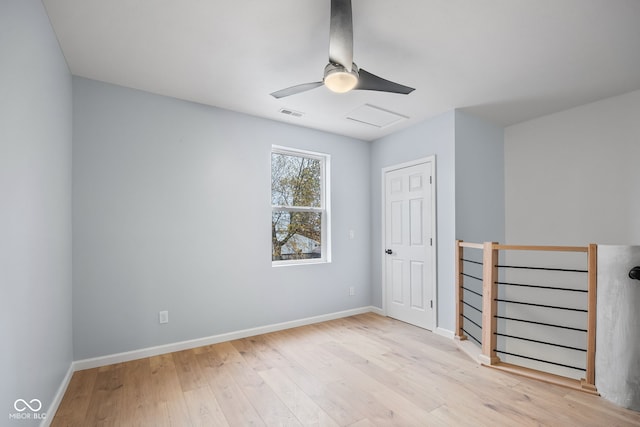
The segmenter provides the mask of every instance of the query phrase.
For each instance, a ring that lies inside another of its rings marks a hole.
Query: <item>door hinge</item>
[[[430,184],[432,184],[432,176],[430,176]]]
[[[430,246],[433,246],[433,240],[434,239],[430,238]]]
[[[433,300],[430,300],[430,308],[433,308]]]

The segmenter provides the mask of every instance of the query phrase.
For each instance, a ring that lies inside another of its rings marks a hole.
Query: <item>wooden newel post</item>
[[[463,263],[464,249],[460,244],[463,240],[456,240],[455,255],[456,262],[455,269],[455,287],[456,309],[455,339],[460,340],[466,340],[467,338],[463,330],[463,288],[462,290],[463,282]]]
[[[482,354],[478,357],[481,363],[487,365],[494,365],[500,361],[496,354],[497,337],[495,333],[497,329],[497,320],[495,316],[497,313],[497,296],[498,265],[499,251],[494,247],[499,243],[495,242],[485,242],[483,250],[483,290],[482,335]]]
[[[586,372],[586,378],[581,381],[581,387],[588,391],[597,393],[595,382],[595,361],[596,345],[597,289],[597,244],[589,244],[587,253],[588,257],[588,305],[587,328],[587,349]]]

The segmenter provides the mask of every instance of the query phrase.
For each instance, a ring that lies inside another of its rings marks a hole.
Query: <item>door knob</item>
[[[391,249],[386,249],[385,252],[387,254],[391,254],[393,253]]]

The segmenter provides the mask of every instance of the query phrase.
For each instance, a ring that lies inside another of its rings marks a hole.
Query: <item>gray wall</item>
[[[456,111],[455,116],[455,191],[456,239],[477,242],[493,241],[504,242],[504,135],[502,127],[494,125],[467,113]]]
[[[74,77],[73,183],[74,269],[73,307],[74,325],[74,357],[80,359],[110,354],[340,311],[370,305],[369,234],[370,227],[369,168],[369,143],[243,115],[237,113]],[[332,263],[272,268],[270,250],[270,148],[274,144],[331,154],[332,240]],[[169,310],[169,324],[157,323],[159,310]],[[348,287],[355,286],[356,296],[349,296]],[[349,241],[349,229],[354,229],[356,238]]]
[[[382,255],[381,192],[382,168],[432,155],[436,156],[437,240],[437,274],[438,328],[453,332],[455,325],[454,264],[454,244],[456,239],[478,242],[493,240],[502,241],[504,236],[504,141],[502,128],[462,111],[450,111],[408,129],[372,142],[371,175],[372,255],[371,264],[373,305],[382,307]]]
[[[5,0],[0,3],[0,151],[0,299],[2,306],[0,313],[0,417],[7,422],[8,414],[16,412],[13,406],[16,399],[39,399],[42,403],[41,413],[47,410],[72,361],[71,286],[71,185],[72,91],[71,77],[41,2],[37,0]],[[21,425],[38,425],[37,421],[12,421]]]
[[[372,142],[371,161],[371,264],[372,304],[382,308],[382,241],[381,196],[382,168],[432,155],[436,155],[436,166],[437,232],[436,236],[437,250],[437,270],[438,327],[453,331],[454,326],[455,312],[453,286],[454,270],[455,207],[454,150],[455,146],[454,135],[455,113],[451,111],[402,131]]]

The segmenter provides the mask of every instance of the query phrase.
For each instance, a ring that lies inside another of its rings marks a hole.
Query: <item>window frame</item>
[[[331,253],[330,200],[330,154],[299,149],[276,145],[272,145],[269,158],[270,164],[270,169],[271,174],[273,169],[272,158],[273,154],[278,154],[290,156],[309,158],[320,161],[320,190],[321,194],[320,201],[320,207],[292,206],[283,206],[271,204],[271,214],[273,218],[273,212],[312,212],[321,214],[321,256],[318,258],[286,260],[273,260],[273,245],[271,248],[273,267],[316,264],[323,264],[331,262]]]

